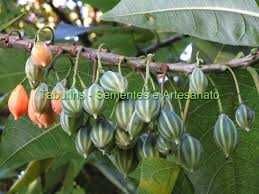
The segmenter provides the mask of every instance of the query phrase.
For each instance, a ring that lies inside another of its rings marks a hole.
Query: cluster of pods
[[[117,165],[115,165],[125,176],[136,167],[137,163],[145,158],[175,156],[177,162],[184,168],[192,172],[198,168],[202,160],[203,148],[199,140],[187,133],[183,119],[177,114],[169,98],[162,96],[155,96],[150,92],[145,92],[145,95],[137,99],[120,99],[115,104],[115,117],[114,121],[106,118],[102,114],[105,102],[104,96],[106,92],[120,94],[127,92],[128,88],[128,79],[124,77],[120,71],[106,71],[93,83],[82,91],[73,86],[68,89],[66,80],[59,81],[51,91],[48,86],[43,80],[43,73],[47,66],[51,63],[52,57],[51,51],[45,43],[40,42],[36,42],[28,59],[25,66],[26,77],[32,87],[29,98],[24,87],[20,84],[14,89],[10,96],[8,104],[10,111],[16,120],[27,114],[31,121],[41,128],[47,128],[54,124],[59,119],[61,127],[68,135],[75,136],[75,146],[77,150],[82,156],[86,157],[95,150],[99,150],[108,156]],[[215,141],[227,157],[234,151],[238,143],[239,135],[238,131],[233,121],[225,114],[221,113],[218,118],[214,127],[214,135]],[[189,88],[192,93],[200,94],[204,92],[208,85],[208,80],[206,76],[200,68],[196,67],[189,77]],[[254,112],[244,104],[241,104],[236,111],[236,120],[239,127],[249,132],[254,118]],[[47,95],[50,90],[51,98]]]

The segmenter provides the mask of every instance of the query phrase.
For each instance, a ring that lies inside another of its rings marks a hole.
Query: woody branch
[[[257,51],[256,53],[245,56],[241,58],[231,60],[225,63],[219,64],[206,64],[202,65],[202,70],[205,72],[216,72],[225,71],[225,64],[232,68],[245,68],[253,65],[259,62],[259,52]],[[145,68],[145,59],[140,57],[129,57],[101,50],[99,53],[99,57],[104,64],[111,65],[117,65],[122,58],[125,58],[125,63],[121,66],[130,67],[136,69],[141,69]],[[21,49],[26,49],[24,50],[30,51],[33,45],[34,40],[23,37],[21,38],[12,35],[0,33],[0,47],[4,48],[9,47]],[[175,63],[168,63],[152,62],[149,67],[154,71],[159,73],[164,72],[165,68],[169,71],[185,73],[190,73],[196,65],[194,64],[188,64],[183,62]],[[76,56],[75,55],[80,47],[80,45],[70,44],[52,44],[48,46],[54,54],[63,53],[67,53],[72,56]],[[91,48],[87,47],[83,47],[83,51],[81,53],[81,57],[91,61],[96,61],[98,54],[98,50]]]

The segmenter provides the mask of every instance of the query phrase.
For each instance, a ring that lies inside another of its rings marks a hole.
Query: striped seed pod
[[[131,139],[129,133],[121,129],[117,129],[116,131],[115,138],[115,142],[116,144],[119,148],[124,150],[132,148],[135,144],[136,141]]]
[[[79,154],[83,156],[86,159],[93,150],[93,146],[92,142],[90,138],[90,129],[86,127],[83,127],[82,129],[81,127],[77,133],[75,140],[75,146]]]
[[[159,100],[154,97],[155,96],[149,95],[144,97],[143,97],[137,100],[135,104],[135,109],[136,113],[141,120],[146,123],[148,123],[155,117],[159,114],[160,108],[160,104]]]
[[[114,163],[117,168],[124,176],[125,177],[131,172],[133,171],[136,166],[134,154],[134,150],[132,149],[128,150],[124,150],[116,149],[113,154],[114,159]]]
[[[200,166],[202,158],[203,150],[203,148],[199,140],[195,138],[188,134],[184,134],[180,143],[177,151],[177,155],[178,159],[182,166],[191,172],[192,172],[198,168]]]
[[[122,93],[126,92],[126,91],[128,87],[128,82],[126,78],[121,74],[119,72],[107,71],[101,76],[100,81],[100,85],[107,91],[117,93]]]
[[[158,121],[158,129],[161,136],[168,140],[173,140],[177,145],[179,142],[179,141],[185,130],[184,124],[182,120],[175,112],[162,110],[160,113],[160,115]]]
[[[63,81],[58,82],[54,88],[53,89],[51,93],[51,106],[54,112],[59,115],[61,113],[62,109],[62,99],[64,95],[66,90],[65,85],[66,85],[66,81],[65,80],[61,80]]]
[[[254,111],[249,107],[244,104],[240,104],[235,113],[236,123],[237,121],[238,126],[242,129],[243,129],[248,132],[250,131],[255,118],[255,111]]]
[[[156,144],[156,148],[161,154],[165,155],[165,156],[169,154],[172,148],[172,144],[173,144],[172,142],[167,140],[161,136],[158,136],[157,139]]]
[[[64,98],[62,100],[62,109],[65,113],[66,114],[71,117],[76,117],[81,114],[81,113],[83,109],[82,100],[82,95],[80,91],[75,88],[73,88],[68,90],[67,90],[64,95]]]
[[[64,113],[66,112],[62,111],[60,115],[60,123],[62,128],[69,136],[76,132],[78,129],[83,123],[83,114],[79,115],[81,116],[75,117],[71,117],[68,115]]]
[[[100,120],[96,120],[96,121],[92,128],[90,135],[90,137],[95,146],[100,149],[103,150],[112,142],[114,134],[115,129],[111,122],[108,121],[103,119],[98,119]]]
[[[164,96],[163,98],[162,96],[161,103],[161,109],[168,111],[174,111],[173,105],[172,105],[170,97],[166,96]]]
[[[144,125],[143,121],[138,117],[136,111],[134,111],[133,114],[132,114],[128,124],[126,130],[129,134],[130,135],[130,139],[133,139],[142,132]]]
[[[208,80],[206,76],[201,69],[196,67],[193,71],[189,78],[189,85],[190,91],[196,94],[202,94],[206,89],[208,85]]]
[[[132,115],[134,111],[134,102],[130,100],[123,100],[119,102],[116,107],[115,113],[117,124],[119,127],[125,130],[126,130],[129,123]]]
[[[238,144],[239,140],[239,135],[238,131],[235,126],[233,122],[226,114],[223,113],[219,115],[219,116],[214,127],[214,138],[216,143],[223,151],[227,159],[231,153],[235,150]]]
[[[44,72],[43,69],[36,65],[32,63],[31,57],[29,57],[26,62],[25,66],[25,70],[26,76],[30,84],[30,85],[33,89],[37,87],[40,82],[42,81]]]
[[[51,99],[49,97],[48,89],[48,85],[45,83],[40,83],[38,87],[35,90],[35,95],[33,103],[36,111],[39,113],[41,113],[48,112],[51,108]]]
[[[157,149],[156,148],[156,139],[152,134],[148,134],[146,133],[142,135],[141,135],[139,139],[138,138],[137,149],[137,153],[139,160],[142,160],[148,158],[157,158],[159,157],[159,153]]]
[[[102,87],[98,84],[94,83],[89,88],[84,90],[83,93],[84,93],[84,97],[83,106],[86,112],[87,112],[91,115],[96,119],[98,114],[100,113],[103,107],[104,103],[104,91]]]

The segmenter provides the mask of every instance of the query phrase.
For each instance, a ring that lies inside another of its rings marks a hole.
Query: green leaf
[[[187,127],[188,132],[199,139],[201,141],[204,148],[204,160],[200,169],[188,176],[194,186],[196,193],[203,194],[226,194],[233,193],[237,194],[250,193],[259,193],[258,182],[259,180],[258,165],[259,156],[256,154],[259,150],[259,145],[258,143],[259,135],[256,130],[259,126],[259,118],[255,119],[254,125],[250,133],[247,133],[240,129],[239,128],[240,138],[240,143],[236,151],[232,154],[230,159],[226,160],[222,151],[217,147],[213,137],[213,127],[219,114],[216,100],[210,99],[212,100],[192,100]],[[238,105],[237,96],[233,80],[230,74],[227,72],[222,74],[217,74],[212,77],[218,87],[223,103],[224,112],[227,114],[235,121],[234,113]],[[249,75],[246,70],[237,70],[236,73],[241,89],[241,94],[245,103],[256,111],[257,116],[259,112],[258,99],[257,92],[252,79]]]
[[[251,67],[248,67],[247,70],[250,74],[252,77],[256,87],[258,95],[259,93],[259,76],[255,68]]]
[[[227,0],[223,1],[207,0],[198,0],[194,1],[182,0],[142,0],[140,4],[133,0],[123,0],[114,8],[103,15],[102,19],[108,21],[114,21],[133,25],[161,32],[172,32],[172,31],[184,34],[188,34],[203,39],[219,42],[224,44],[258,46],[259,44],[259,9],[254,0]]]
[[[148,159],[143,161],[141,165],[141,173],[139,186],[138,191],[139,194],[170,194],[176,182],[180,169],[174,162],[163,160],[165,159]]]
[[[14,168],[22,165],[30,161],[35,160],[40,160],[48,158],[54,158],[65,153],[70,152],[75,152],[73,142],[71,138],[65,134],[61,128],[57,125],[45,130],[40,129],[33,125],[29,120],[25,118],[15,121],[12,119],[10,117],[5,127],[4,133],[2,137],[2,141],[0,144],[0,169],[9,168]]]
[[[96,8],[100,9],[102,11],[106,11],[110,9],[116,5],[120,0],[108,0],[110,1],[104,0],[85,0],[86,3],[91,5],[95,7]]]

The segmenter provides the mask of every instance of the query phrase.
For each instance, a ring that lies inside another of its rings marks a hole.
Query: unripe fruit
[[[174,111],[173,104],[172,106],[171,99],[169,97],[165,96],[163,98],[162,96],[161,103],[161,109],[165,110],[166,111]]]
[[[131,139],[129,134],[125,131],[121,129],[117,129],[116,131],[115,138],[115,142],[117,146],[121,149],[123,149],[123,150],[132,148],[134,146],[136,141]]]
[[[172,148],[173,143],[172,142],[167,140],[161,136],[158,136],[156,143],[156,148],[160,153],[164,155],[168,155],[170,152]]]
[[[125,177],[132,171],[133,171],[136,166],[134,155],[134,153],[133,149],[128,150],[124,150],[116,149],[114,152],[113,156],[114,160],[114,163],[117,168],[124,176]]]
[[[194,68],[194,69],[191,75],[190,76],[189,81],[189,85],[190,91],[196,94],[202,94],[206,89],[208,85],[208,80],[206,76],[200,68]]]
[[[179,142],[179,141],[185,130],[185,128],[182,120],[175,112],[162,110],[160,113],[160,115],[158,121],[158,129],[161,136],[168,140],[173,140],[177,145]]]
[[[232,120],[225,114],[220,114],[216,123],[214,127],[214,138],[216,142],[216,143],[223,151],[226,157],[228,158],[231,153],[235,150],[238,144],[239,140],[239,134]]]
[[[141,135],[138,141],[137,150],[139,160],[142,160],[146,158],[157,158],[159,157],[159,153],[157,149],[156,148],[156,141],[155,137],[151,134],[144,134],[142,135]]]
[[[82,129],[81,127],[77,134],[75,139],[75,143],[76,147],[77,150],[80,155],[84,156],[84,158],[87,158],[90,153],[92,152],[94,147],[93,146],[92,142],[90,138],[90,129],[86,127],[83,127]]]
[[[55,113],[59,115],[61,113],[62,109],[62,99],[66,90],[65,87],[65,80],[62,81],[57,83],[55,87],[53,89],[51,93],[51,105],[52,109]]]
[[[30,56],[27,60],[25,67],[25,70],[26,76],[32,88],[36,88],[41,81],[42,81],[44,72],[43,69],[36,65],[32,63],[31,57]]]
[[[66,112],[62,111],[60,115],[60,123],[63,130],[69,135],[71,135],[76,132],[78,128],[82,125],[83,119],[83,115],[82,115],[75,117],[71,117],[68,115],[64,113]]]
[[[62,108],[65,113],[66,114],[71,117],[76,117],[81,114],[81,113],[83,109],[82,100],[82,96],[81,92],[76,89],[77,88],[74,88],[67,90],[64,95],[64,98],[62,100]]]
[[[14,117],[15,120],[17,120],[21,117],[27,114],[28,109],[28,105],[29,99],[26,91],[24,87],[20,84],[18,85],[17,85],[15,89],[11,92],[8,102],[8,106],[9,110]]]
[[[51,51],[47,45],[43,42],[36,42],[32,49],[31,54],[32,63],[41,67],[45,67],[49,65],[51,63],[52,59],[52,55]]]
[[[117,93],[122,93],[126,92],[126,91],[128,87],[128,82],[126,78],[121,74],[119,72],[107,71],[101,76],[100,81],[100,85],[107,91]]]
[[[178,159],[183,166],[185,168],[191,172],[192,172],[198,168],[200,166],[202,158],[203,150],[203,148],[199,140],[195,138],[188,134],[184,134],[178,148],[178,154],[177,152]]]
[[[236,121],[238,125],[241,129],[243,129],[248,132],[250,131],[255,118],[255,112],[249,107],[244,104],[240,104],[240,105],[237,109],[235,113],[235,115]]]
[[[84,97],[83,106],[86,112],[87,112],[91,115],[96,119],[98,115],[101,111],[103,107],[104,103],[104,91],[102,87],[95,83],[88,87],[90,88],[84,90]]]
[[[148,123],[155,117],[159,114],[160,107],[160,103],[158,99],[157,99],[153,96],[152,95],[148,95],[148,96],[143,97],[139,99],[135,102],[135,109],[136,113],[141,120],[146,123]]]
[[[129,123],[132,115],[134,111],[134,102],[130,100],[121,100],[117,105],[115,112],[116,120],[119,127],[126,130]]]
[[[34,101],[33,100],[34,106],[36,111],[40,113],[48,112],[51,108],[51,102],[48,96],[48,85],[44,83],[42,83],[36,88],[35,92]]]
[[[108,121],[103,119],[100,119],[96,121],[96,122],[93,126],[90,135],[91,139],[95,146],[103,151],[105,148],[106,147],[112,142],[114,134],[115,129],[113,125]]]
[[[126,130],[129,134],[130,135],[130,139],[133,139],[142,132],[144,124],[142,120],[138,117],[136,112],[134,110],[133,114],[132,114],[128,124]]]

